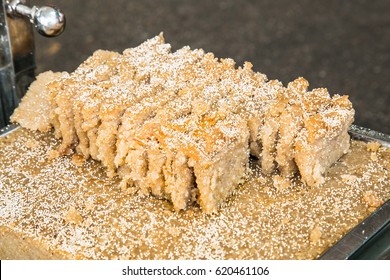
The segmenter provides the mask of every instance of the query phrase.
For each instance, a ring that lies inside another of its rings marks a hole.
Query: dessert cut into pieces
[[[348,97],[336,95],[331,98],[326,89],[308,89],[309,84],[304,78],[298,78],[285,87],[277,80],[267,80],[266,75],[253,71],[251,63],[247,62],[241,67],[236,67],[233,59],[218,59],[211,53],[206,53],[201,49],[192,50],[187,46],[173,52],[161,34],[136,47],[128,49],[121,53],[98,50],[72,73],[57,73],[47,72],[38,76],[12,117],[12,121],[32,130],[48,131],[53,128],[54,135],[62,140],[57,150],[61,155],[75,152],[86,159],[91,158],[100,161],[110,177],[119,176],[122,190],[160,197],[171,201],[175,210],[179,211],[194,203],[199,204],[203,211],[210,213],[217,211],[238,185],[245,181],[251,156],[260,162],[264,173],[280,175],[287,178],[298,176],[309,186],[320,186],[324,181],[324,174],[349,148],[348,129],[353,120],[354,111]]]
[[[351,103],[346,96],[334,95],[327,107],[326,106],[316,114],[304,120],[304,126],[296,138],[295,153],[294,157],[303,181],[310,186],[317,186],[324,183],[324,174],[331,165],[344,154],[347,153],[350,144],[348,130],[353,121],[354,113]]]
[[[280,174],[286,177],[292,177],[297,171],[297,167],[294,159],[295,155],[294,148],[296,139],[303,126],[303,120],[317,113],[321,106],[329,103],[330,97],[326,89],[315,89],[311,91],[307,91],[309,86],[308,81],[302,78],[299,78],[288,84],[287,91],[289,102],[281,114],[279,120],[279,129],[278,136],[279,138],[276,149],[276,154],[275,158]]]

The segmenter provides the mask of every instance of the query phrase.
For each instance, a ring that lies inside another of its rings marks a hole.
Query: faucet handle
[[[7,4],[6,3],[7,14],[16,16],[18,15],[27,16],[34,25],[37,31],[42,35],[48,37],[54,37],[60,35],[64,31],[66,23],[66,19],[64,14],[57,7],[51,6],[45,6],[39,7],[35,6],[31,7],[26,6],[23,0],[14,0]]]

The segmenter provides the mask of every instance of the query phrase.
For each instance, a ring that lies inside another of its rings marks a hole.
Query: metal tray
[[[10,133],[19,128],[19,126],[14,124],[11,124],[7,126],[0,129],[0,137],[3,137]]]
[[[368,217],[350,231],[334,245],[322,254],[319,259],[390,259],[390,200],[388,200]],[[366,142],[379,142],[383,146],[390,149],[390,136],[373,130],[353,125],[352,125],[349,131],[352,139],[359,140]]]
[[[322,254],[318,259],[390,259],[390,199],[368,217],[350,231],[334,245]],[[373,141],[381,143],[382,146],[390,148],[390,136],[379,132],[358,126],[352,125],[349,131],[352,139],[359,140],[366,142],[371,142]],[[0,130],[0,137],[4,137],[20,127],[12,124]]]

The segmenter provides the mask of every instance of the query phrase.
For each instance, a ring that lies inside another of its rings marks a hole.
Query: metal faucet
[[[29,85],[35,78],[35,51],[33,29],[32,24],[40,35],[51,37],[57,36],[63,32],[66,24],[65,16],[58,8],[50,6],[39,7],[33,6],[30,9],[28,0],[14,0],[10,1],[4,0],[0,0],[0,128],[6,126],[9,122],[9,118],[25,93]]]

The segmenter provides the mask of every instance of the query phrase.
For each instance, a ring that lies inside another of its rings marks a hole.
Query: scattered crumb
[[[123,192],[126,194],[131,195],[135,195],[139,190],[139,188],[137,187],[129,187]]]
[[[291,181],[290,183],[290,179],[283,177],[279,175],[274,175],[273,178],[274,187],[279,191],[281,191],[290,187]]]
[[[381,144],[377,142],[368,142],[367,145],[367,151],[376,153],[379,149],[381,146]]]
[[[358,180],[358,177],[354,175],[347,174],[343,174],[340,176],[343,182],[349,184],[351,184]]]
[[[62,149],[64,150],[60,151],[60,154],[66,155],[70,155],[74,154],[74,150],[73,150],[70,148],[65,148],[67,149]]]
[[[70,206],[68,210],[65,214],[65,215],[64,219],[66,223],[70,223],[78,225],[82,223],[83,221],[83,219],[79,212],[77,211],[75,207],[71,206]]]
[[[365,145],[367,145],[367,151],[371,152],[370,157],[371,160],[374,161],[378,161],[378,153],[381,147],[381,144],[377,142],[369,142]]]
[[[379,198],[375,192],[371,191],[368,191],[363,194],[363,201],[370,207],[378,207],[383,204],[383,201]]]
[[[312,243],[318,243],[320,241],[322,234],[321,230],[322,231],[321,227],[317,224],[311,232],[309,238]]]
[[[59,157],[60,155],[60,154],[57,150],[53,149],[54,150],[50,150],[48,153],[48,160],[52,160]]]
[[[260,177],[256,178],[257,179],[255,180],[261,184],[265,184],[267,181],[268,180],[264,177],[262,176],[258,176]]]
[[[87,228],[91,226],[93,223],[93,221],[91,217],[90,216],[88,217],[83,221],[83,225]]]
[[[128,187],[127,182],[124,180],[123,180],[119,183],[119,187],[122,192],[125,193]]]
[[[25,144],[27,148],[32,149],[34,149],[38,147],[39,146],[39,142],[33,139],[28,139]]]
[[[119,187],[122,193],[129,195],[134,195],[138,192],[140,188],[136,186],[129,186],[127,182],[123,180],[119,183]]]
[[[171,226],[173,227],[170,227],[168,231],[169,233],[170,234],[175,237],[178,237],[180,235],[180,231],[177,227]]]
[[[72,157],[72,158],[71,162],[76,166],[80,166],[84,164],[85,160],[85,159],[82,155],[76,154],[75,153]]]
[[[94,205],[93,201],[86,201],[85,204],[85,209],[88,211],[93,210],[94,206],[95,208],[95,203]]]

